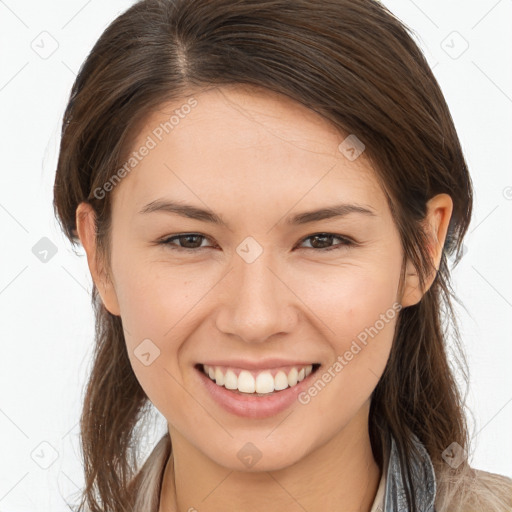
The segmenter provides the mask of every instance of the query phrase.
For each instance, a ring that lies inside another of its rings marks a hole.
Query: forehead
[[[356,160],[349,160],[339,147],[349,134],[343,134],[323,117],[290,98],[271,91],[230,86],[205,90],[174,102],[162,105],[145,120],[132,146],[132,152],[139,152],[138,162],[114,190],[114,208],[138,209],[150,201],[162,196],[183,197],[206,203],[214,209],[236,204],[264,208],[271,203],[289,210],[297,201],[303,206],[318,205],[319,197],[325,201],[354,200],[367,203],[371,200],[374,208],[384,207],[384,197],[373,170],[363,152]]]

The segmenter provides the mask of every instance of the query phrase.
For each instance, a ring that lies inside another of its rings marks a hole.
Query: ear
[[[104,305],[109,312],[114,315],[120,316],[120,310],[113,282],[103,266],[100,262],[101,259],[98,254],[96,245],[95,212],[90,204],[83,202],[78,205],[76,212],[76,220],[78,236],[86,252],[89,269],[93,280]]]
[[[429,255],[431,259],[432,270],[426,278],[425,283],[425,289],[421,289],[417,272],[412,263],[409,260],[406,265],[405,280],[401,303],[403,307],[411,306],[419,302],[423,296],[432,284],[437,274],[442,256],[443,247],[445,242],[449,224],[453,209],[453,202],[451,198],[448,194],[443,193],[435,196],[427,202],[427,212],[424,222],[424,226],[428,239],[427,246]]]

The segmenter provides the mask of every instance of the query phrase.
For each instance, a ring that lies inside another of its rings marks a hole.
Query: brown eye
[[[319,234],[310,235],[302,241],[304,242],[311,239],[311,249],[316,249],[320,251],[327,251],[341,248],[349,246],[354,245],[354,242],[346,237],[339,235],[332,234],[328,233],[317,233]],[[341,242],[333,246],[331,245],[334,239],[342,240]]]
[[[180,250],[180,249],[187,250],[196,251],[199,249],[206,248],[201,246],[202,242],[207,239],[204,235],[193,233],[188,234],[182,234],[173,236],[165,239],[160,242],[160,244],[170,246],[170,248]],[[174,241],[178,241],[178,244],[174,243]]]

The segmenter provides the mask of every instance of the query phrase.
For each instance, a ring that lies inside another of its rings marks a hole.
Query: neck
[[[373,457],[368,430],[368,407],[364,407],[350,423],[324,444],[311,452],[291,466],[273,471],[246,472],[230,470],[217,464],[199,451],[175,430],[169,430],[174,448],[166,466],[163,479],[159,512],[218,512],[229,510],[280,512],[284,510],[307,510],[313,512],[329,510],[335,512],[348,511],[369,512],[376,494],[381,474],[380,470]]]

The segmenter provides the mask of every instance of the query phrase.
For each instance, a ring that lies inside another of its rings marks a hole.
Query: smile
[[[269,359],[264,361],[213,361],[195,365],[195,373],[198,378],[199,389],[203,390],[210,399],[227,412],[243,418],[256,419],[269,418],[283,412],[297,402],[297,396],[310,385],[321,365],[317,363],[296,362],[292,363],[281,359]]]
[[[302,366],[298,366],[275,368],[257,371],[252,371],[239,368],[216,366],[210,366],[205,364],[200,366],[204,374],[219,386],[237,392],[261,396],[284,390],[295,386],[303,380],[319,366],[319,364],[310,364]]]

